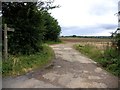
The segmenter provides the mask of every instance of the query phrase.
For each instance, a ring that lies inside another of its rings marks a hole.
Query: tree
[[[43,15],[44,17],[45,23],[45,27],[46,29],[44,35],[44,40],[50,41],[48,40],[53,41],[58,41],[59,40],[59,36],[60,34],[61,28],[58,24],[57,20],[53,18],[50,14],[51,13],[46,12],[45,11]]]
[[[76,35],[72,35],[72,37],[78,37]]]
[[[5,2],[3,3],[2,4],[3,22],[4,23],[2,24],[7,23],[9,27],[11,27],[15,28],[15,32],[13,33],[9,32],[8,35],[8,41],[9,49],[9,53],[16,54],[20,53],[23,54],[29,54],[34,53],[40,51],[42,39],[43,39],[43,34],[42,36],[44,29],[44,25],[43,21],[44,22],[42,18],[42,13],[39,11],[38,10],[36,6],[37,3],[32,3],[34,2],[25,3],[21,2],[19,3],[15,2],[11,3],[9,2]]]

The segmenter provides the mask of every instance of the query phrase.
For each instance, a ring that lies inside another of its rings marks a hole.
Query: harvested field
[[[62,41],[67,42],[111,42],[111,39],[98,38],[60,38]]]
[[[68,43],[79,43],[81,45],[86,45],[87,44],[92,45],[98,48],[98,49],[102,49],[102,50],[106,48],[106,47],[110,47],[112,45],[111,41],[113,41],[111,39],[97,38],[60,38],[63,42]]]

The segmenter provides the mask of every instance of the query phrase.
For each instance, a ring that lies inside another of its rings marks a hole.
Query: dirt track
[[[73,45],[69,44],[56,44],[58,45],[54,45],[50,46],[54,49],[56,56],[56,58],[53,65],[41,71],[42,70],[39,70],[29,73],[26,75],[15,78],[9,78],[3,79],[3,87],[6,88],[6,87],[11,88],[16,88],[14,87],[21,88],[117,88],[118,86],[118,78],[107,72],[98,66],[97,65],[94,61],[84,56],[75,50],[71,47]]]

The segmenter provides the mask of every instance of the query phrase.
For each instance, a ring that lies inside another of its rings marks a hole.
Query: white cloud
[[[93,36],[95,35],[98,36],[111,36],[111,33],[115,31],[113,30],[102,30],[102,31],[98,33],[94,33]]]
[[[51,11],[53,16],[57,19],[58,19],[59,24],[63,27],[69,27],[74,26],[83,27],[96,26],[100,24],[117,24],[117,16],[113,15],[117,12],[118,6],[117,7],[118,3],[118,0],[55,0],[55,4],[62,6],[60,8],[54,9]],[[64,32],[63,29],[62,32]],[[104,33],[103,34],[104,36]]]

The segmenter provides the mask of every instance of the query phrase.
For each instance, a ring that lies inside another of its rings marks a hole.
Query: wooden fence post
[[[8,51],[7,38],[7,24],[4,24],[4,59],[6,60],[8,57]]]

